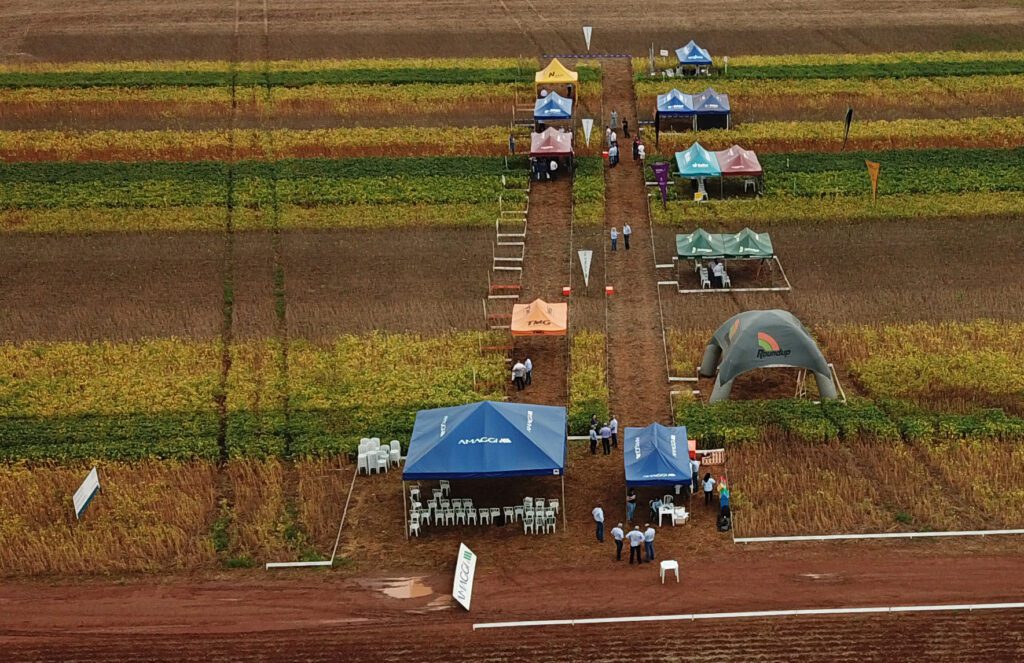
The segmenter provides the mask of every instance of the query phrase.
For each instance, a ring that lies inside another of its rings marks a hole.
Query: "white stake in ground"
[[[594,120],[591,118],[585,118],[581,120],[585,139],[587,145],[589,146],[589,143],[594,123]]]
[[[586,44],[587,50],[589,53],[591,45],[592,30],[593,30],[592,26],[583,26],[583,32]]]
[[[585,287],[588,292],[589,286],[589,277],[593,251],[591,250],[579,250],[578,253],[585,283]]]

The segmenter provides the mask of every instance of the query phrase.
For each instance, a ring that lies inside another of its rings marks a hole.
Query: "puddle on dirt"
[[[431,600],[425,607],[418,609],[411,609],[406,611],[407,613],[416,614],[427,614],[427,613],[451,609],[453,606],[453,600],[451,596],[439,596]]]
[[[379,591],[392,598],[402,599],[417,598],[428,596],[434,593],[431,587],[425,584],[423,575],[418,577],[390,578],[364,579],[357,582],[365,587]]]

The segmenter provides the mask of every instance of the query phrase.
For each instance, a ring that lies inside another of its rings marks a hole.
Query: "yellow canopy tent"
[[[511,332],[513,336],[546,335],[566,335],[567,331],[568,308],[566,303],[549,303],[539,298],[528,304],[516,304],[513,308],[511,324]]]
[[[578,72],[572,71],[568,69],[555,57],[545,68],[535,73],[535,88],[539,91],[540,86],[545,85],[554,85],[575,84],[579,77]]]

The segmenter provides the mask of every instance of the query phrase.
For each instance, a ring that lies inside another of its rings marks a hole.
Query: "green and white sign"
[[[460,546],[457,560],[452,595],[468,612],[470,608],[477,556],[463,542]]]

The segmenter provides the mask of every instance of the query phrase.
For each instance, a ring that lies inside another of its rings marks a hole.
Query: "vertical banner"
[[[587,50],[589,53],[591,45],[592,30],[592,26],[583,26],[583,32],[586,44]]]
[[[656,162],[651,166],[660,189],[663,206],[663,208],[667,207],[667,196],[671,165],[667,162]]]
[[[592,257],[592,250],[579,250],[578,253],[585,283],[585,287],[589,288],[589,279]]]
[[[465,544],[461,542],[456,565],[452,596],[469,612],[470,607],[477,556]]]
[[[80,519],[82,514],[100,488],[97,468],[94,466],[83,482],[73,495],[73,504],[75,511],[76,519]]]
[[[582,124],[586,143],[589,147],[589,143],[594,123],[594,121],[591,117],[582,119]]]
[[[853,108],[849,106],[845,118],[845,122],[844,139],[841,151],[845,151],[847,145],[850,129],[852,124],[853,114]]]
[[[872,197],[873,203],[877,198],[878,181],[880,170],[880,163],[864,160],[870,177],[872,188]]]

